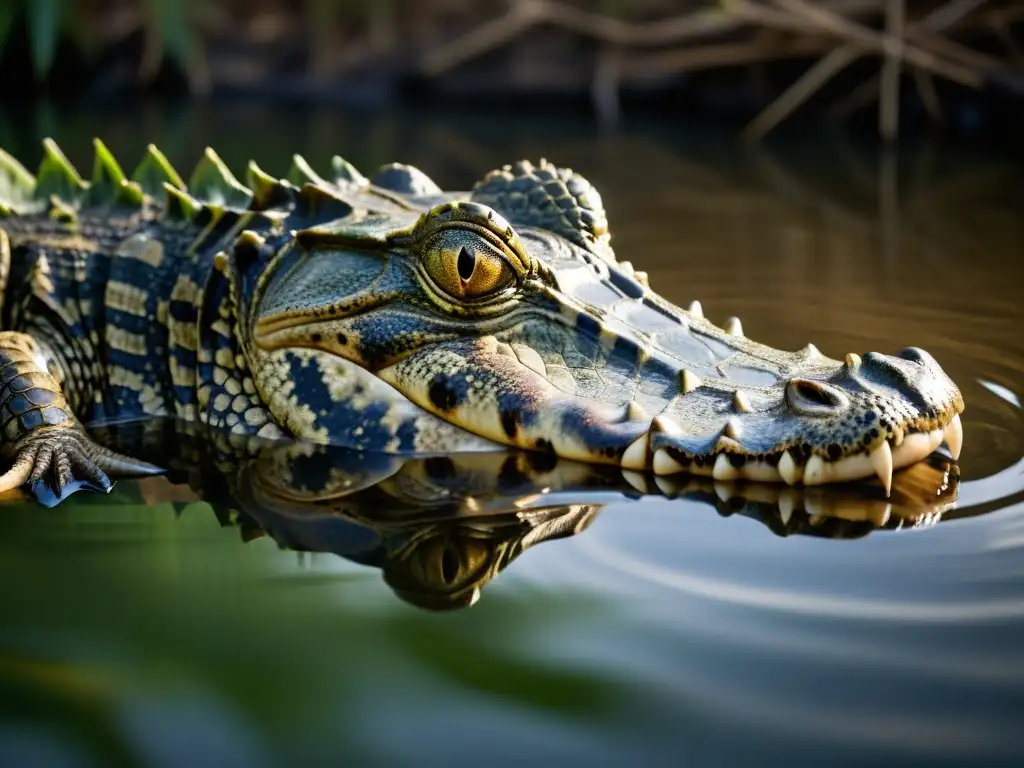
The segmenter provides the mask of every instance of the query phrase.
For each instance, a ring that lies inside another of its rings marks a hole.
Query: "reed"
[[[395,79],[418,77],[430,83],[480,64],[501,90],[503,74],[492,55],[519,46],[530,52],[535,30],[579,42],[572,66],[588,78],[597,113],[611,122],[619,116],[619,94],[626,88],[687,73],[761,65],[784,59],[807,59],[809,68],[746,126],[745,136],[757,140],[776,127],[854,62],[873,57],[879,61],[878,74],[837,100],[830,114],[839,120],[877,100],[880,136],[889,141],[899,134],[899,85],[907,77],[933,121],[942,122],[943,112],[934,80],[945,79],[973,89],[997,87],[1024,94],[1024,55],[1014,36],[1013,24],[1024,19],[1024,0],[1015,0],[511,0],[75,0],[0,0],[0,52],[15,30],[24,30],[36,74],[45,85],[60,45],[72,46],[92,58],[137,36],[142,38],[137,77],[151,83],[165,64],[181,70],[195,94],[238,82],[257,84],[274,76],[274,67],[288,55],[306,62],[306,77],[323,91],[371,74]],[[986,54],[966,44],[983,34],[1001,54]]]

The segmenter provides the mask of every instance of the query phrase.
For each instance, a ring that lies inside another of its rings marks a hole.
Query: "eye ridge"
[[[459,276],[463,282],[468,283],[471,279],[475,271],[477,260],[476,254],[472,252],[464,245],[459,252],[457,260],[457,269]]]

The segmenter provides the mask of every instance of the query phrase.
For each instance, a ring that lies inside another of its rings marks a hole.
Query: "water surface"
[[[964,392],[965,448],[947,489],[929,511],[906,517],[826,500],[785,513],[770,502],[760,517],[722,492],[636,499],[620,489],[565,498],[589,506],[564,537],[528,549],[483,589],[473,607],[429,612],[384,579],[359,526],[290,528],[261,537],[258,522],[201,500],[187,485],[121,483],[109,497],[79,495],[52,511],[13,501],[0,510],[0,765],[184,765],[534,763],[728,764],[741,760],[791,764],[794,754],[809,762],[1017,763],[1024,757],[1024,437],[1024,341],[1021,297],[1024,194],[1022,169],[979,151],[919,145],[885,157],[837,138],[784,139],[755,151],[714,132],[649,122],[602,134],[585,122],[464,113],[363,115],[228,106],[109,114],[46,111],[18,124],[0,121],[0,145],[34,161],[38,136],[53,135],[81,169],[89,166],[89,140],[99,134],[129,165],[152,139],[185,169],[211,143],[239,174],[249,158],[282,175],[297,150],[319,165],[338,152],[365,171],[392,159],[416,163],[445,187],[465,188],[488,169],[522,157],[545,157],[583,172],[602,192],[619,256],[648,271],[652,285],[678,304],[699,298],[712,320],[738,314],[749,336],[791,350],[812,342],[830,356],[918,345],[932,352]],[[313,541],[339,554],[294,552]]]

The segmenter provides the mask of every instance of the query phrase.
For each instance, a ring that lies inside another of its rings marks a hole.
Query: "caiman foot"
[[[25,485],[43,506],[54,506],[81,488],[108,493],[114,485],[107,473],[128,477],[159,474],[164,471],[153,465],[118,454],[97,444],[80,427],[60,425],[35,429],[16,444],[12,452],[14,459],[12,467],[0,477],[0,493]]]

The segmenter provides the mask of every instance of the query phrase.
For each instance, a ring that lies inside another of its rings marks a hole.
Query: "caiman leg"
[[[28,484],[34,495],[43,503],[56,503],[83,486],[107,492],[113,485],[105,472],[123,474],[149,474],[158,468],[117,455],[95,443],[77,420],[66,400],[57,377],[59,370],[40,343],[28,334],[12,331],[0,332],[0,453],[14,464],[0,477],[0,493]]]

